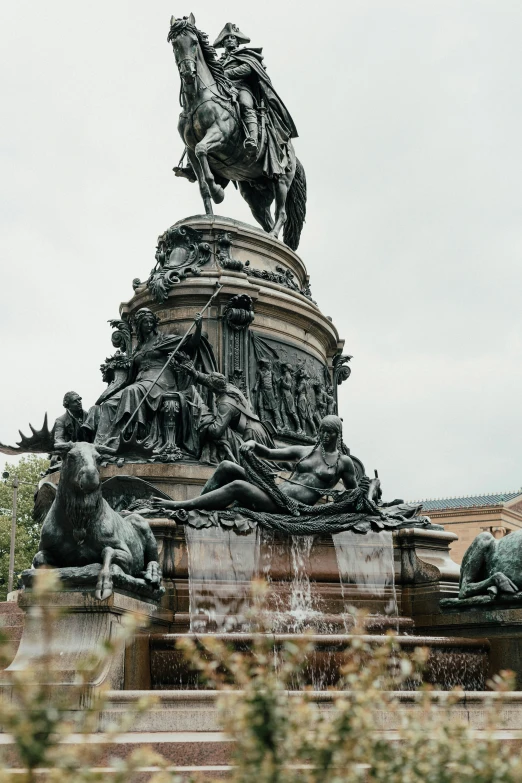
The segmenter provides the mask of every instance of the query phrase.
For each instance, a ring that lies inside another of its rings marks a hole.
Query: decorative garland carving
[[[281,265],[276,265],[276,271],[262,270],[255,268],[249,266],[250,262],[247,261],[243,270],[248,276],[269,281],[275,283],[291,290],[297,292],[313,301],[308,281],[303,288],[300,288],[295,279],[293,272],[289,269]]]

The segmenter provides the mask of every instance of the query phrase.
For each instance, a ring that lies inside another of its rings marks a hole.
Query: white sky
[[[297,153],[305,168],[309,187],[308,216],[299,250],[311,276],[314,297],[345,339],[354,372],[340,394],[346,441],[370,471],[378,467],[386,497],[418,498],[517,489],[522,483],[520,448],[522,381],[521,253],[522,249],[521,142],[522,4],[505,0],[403,0],[323,2],[195,2],[183,8],[163,0],[89,0],[6,0],[0,9],[1,91],[0,339],[1,353],[0,440],[13,442],[30,421],[39,427],[46,409],[51,419],[60,414],[63,392],[77,389],[89,407],[103,388],[98,365],[113,351],[107,319],[117,317],[119,302],[131,298],[133,277],[145,277],[153,266],[156,236],[181,217],[202,212],[198,189],[170,172],[183,150],[177,131],[179,80],[171,48],[166,44],[170,15],[195,14],[197,25],[214,38],[227,20],[237,23],[264,52],[269,73],[298,126]],[[252,222],[249,210],[231,187],[218,213]]]

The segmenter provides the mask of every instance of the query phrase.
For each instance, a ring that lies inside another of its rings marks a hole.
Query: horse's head
[[[181,78],[185,86],[190,88],[194,83],[197,77],[197,65],[199,53],[199,40],[194,18],[193,13],[187,18],[175,20],[173,16],[171,20],[171,26],[167,40],[172,43],[174,54]]]
[[[60,484],[76,493],[89,494],[97,491],[100,486],[99,464],[102,458],[94,444],[83,442],[78,442],[60,449],[63,454],[63,464],[61,472]]]

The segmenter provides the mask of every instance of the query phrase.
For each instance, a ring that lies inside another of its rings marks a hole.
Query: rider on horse
[[[240,31],[236,25],[227,23],[213,44],[214,49],[224,48],[225,52],[220,59],[226,76],[238,90],[238,100],[241,117],[246,131],[245,148],[255,153],[258,149],[259,124],[258,115],[259,109],[262,124],[261,143],[267,138],[266,152],[263,162],[263,168],[266,175],[272,176],[281,174],[286,164],[286,155],[281,155],[289,139],[298,136],[294,122],[284,104],[274,89],[265,68],[260,48],[238,48],[240,44],[250,43],[250,39]]]

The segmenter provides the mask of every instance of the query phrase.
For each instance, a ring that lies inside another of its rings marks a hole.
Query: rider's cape
[[[266,133],[267,142],[263,159],[263,168],[266,175],[271,176],[279,176],[287,165],[286,146],[287,141],[298,136],[295,124],[287,108],[274,88],[270,79],[263,65],[262,49],[243,48],[236,50],[229,55],[228,63],[246,64],[250,66],[256,78],[259,94],[255,96],[258,100],[263,99],[269,120],[267,124]]]
[[[275,90],[263,64],[262,49],[246,48],[238,49],[231,53],[230,60],[237,60],[238,64],[245,63],[249,65],[256,75],[261,95],[259,97],[264,99],[265,105],[271,116],[274,123],[284,139],[296,138],[298,134],[296,127],[292,118],[285,105],[278,94]]]

